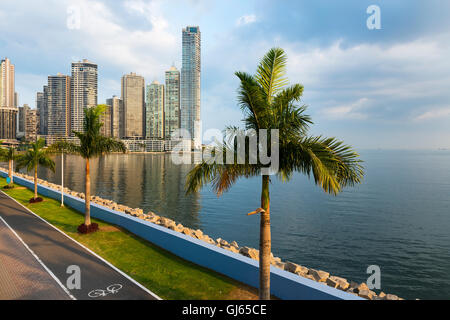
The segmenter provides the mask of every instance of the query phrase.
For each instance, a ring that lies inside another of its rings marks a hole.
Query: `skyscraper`
[[[27,117],[25,121],[25,137],[26,141],[35,141],[37,137],[38,131],[38,113],[36,109],[30,109],[27,113]]]
[[[47,101],[47,86],[44,86],[42,92],[38,92],[36,96],[36,106],[38,111],[39,117],[39,133],[42,135],[47,135],[48,131],[47,124],[48,120]]]
[[[17,120],[17,116],[18,110],[15,105],[15,68],[8,58],[4,58],[6,59],[1,60],[0,67],[0,139],[16,139]]]
[[[131,138],[143,138],[145,135],[145,81],[143,77],[134,73],[130,73],[122,77],[121,84],[121,98],[123,101],[124,112],[123,133],[122,137]]]
[[[48,87],[46,96],[47,120],[47,134],[51,136],[68,137],[71,133],[70,127],[71,125],[70,121],[71,91],[71,76],[63,75],[59,73],[55,76],[48,76]]]
[[[200,122],[201,111],[200,106],[200,89],[201,81],[200,77],[201,71],[201,34],[198,26],[188,26],[182,30],[182,58],[181,81],[181,128],[187,130],[194,141],[194,147],[199,148],[201,143]]]
[[[15,67],[7,57],[1,61],[0,68],[0,107],[15,107],[16,98],[15,87]]]
[[[106,104],[111,107],[111,136],[115,138],[120,138],[121,136],[121,127],[124,122],[124,118],[123,101],[119,98],[115,96],[111,98],[106,100]]]
[[[71,130],[79,131],[83,131],[84,109],[97,106],[98,78],[98,66],[95,64],[85,59],[81,62],[76,62],[72,63],[71,95]]]
[[[28,104],[24,104],[22,107],[18,107],[18,121],[17,134],[17,138],[19,138],[25,136],[26,130],[26,120],[29,113],[31,109],[30,108]]]
[[[180,128],[180,73],[173,65],[169,70],[165,72],[165,80],[164,113],[164,133],[165,139],[170,139],[173,132]]]
[[[152,84],[147,86],[147,100],[146,104],[147,108],[146,129],[146,138],[153,138],[164,139],[164,86],[157,81],[153,81]]]

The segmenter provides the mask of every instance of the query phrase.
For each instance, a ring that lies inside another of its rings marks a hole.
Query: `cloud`
[[[289,43],[283,44],[288,53],[288,70],[291,82],[301,82],[305,87],[305,101],[315,107],[324,115],[347,116],[351,119],[372,119],[411,121],[411,114],[427,104],[431,105],[442,104],[450,99],[450,94],[447,88],[450,86],[450,63],[447,57],[450,56],[450,44],[441,37],[437,37],[433,39],[418,39],[413,41],[388,45],[372,44],[367,43],[344,47],[341,41],[337,41],[329,47],[320,48],[312,46],[308,48],[300,43]],[[353,101],[354,103],[343,103],[343,101]],[[359,113],[363,108],[365,113]]]
[[[241,16],[238,20],[237,19],[236,25],[239,26],[247,25],[253,23],[257,21],[256,15],[252,14],[248,15]]]
[[[370,102],[369,98],[361,98],[355,102],[348,104],[324,109],[323,114],[333,119],[343,119],[341,118],[349,119],[353,119],[362,120],[368,118],[368,114],[364,113],[363,110],[365,107],[366,109]]]
[[[445,118],[450,117],[450,107],[446,107],[448,108],[441,108],[428,111],[423,113],[416,117],[415,118],[416,121],[431,120],[441,118]]]

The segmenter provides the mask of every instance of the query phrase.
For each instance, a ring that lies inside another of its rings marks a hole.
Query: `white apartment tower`
[[[71,92],[71,130],[78,131],[83,131],[84,109],[94,107],[97,105],[98,84],[98,66],[95,64],[85,59],[81,62],[76,62],[72,63]]]

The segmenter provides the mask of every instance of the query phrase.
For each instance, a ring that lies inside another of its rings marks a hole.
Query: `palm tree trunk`
[[[264,212],[260,214],[260,250],[259,255],[260,277],[260,281],[259,296],[260,300],[270,300],[270,270],[271,248],[270,214],[270,205],[269,186],[270,180],[269,176],[265,175],[262,178],[261,206],[264,210]]]
[[[13,182],[12,173],[12,160],[9,160],[8,165],[9,165],[9,169],[8,173],[10,180],[10,184],[11,186]]]
[[[38,196],[37,191],[37,164],[34,168],[34,200],[36,200]]]
[[[85,225],[88,226],[91,224],[90,213],[90,167],[89,160],[87,157],[86,162],[86,168],[85,187]]]

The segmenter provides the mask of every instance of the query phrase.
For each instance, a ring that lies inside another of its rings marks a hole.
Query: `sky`
[[[427,149],[450,148],[450,24],[450,1],[432,0],[344,0],[338,1],[314,0],[271,1],[267,0],[227,1],[205,0],[76,0],[45,0],[37,1],[15,0],[0,0],[0,58],[9,57],[16,68],[16,90],[19,94],[19,105],[26,103],[35,108],[35,95],[47,83],[47,75],[70,74],[70,63],[85,58],[99,65],[99,104],[113,95],[120,96],[120,79],[123,74],[135,72],[144,76],[147,84],[157,80],[164,83],[164,72],[174,65],[181,70],[181,30],[188,25],[199,25],[202,35],[202,82],[201,101],[203,130],[214,128],[222,130],[226,125],[241,125],[242,115],[236,101],[238,82],[235,71],[255,72],[258,62],[271,47],[282,47],[288,54],[288,76],[291,84],[300,83],[305,87],[302,102],[308,106],[307,112],[314,122],[309,134],[337,137],[359,149]],[[380,9],[381,29],[368,29],[366,21],[372,15],[367,13],[369,5],[377,5]]]

